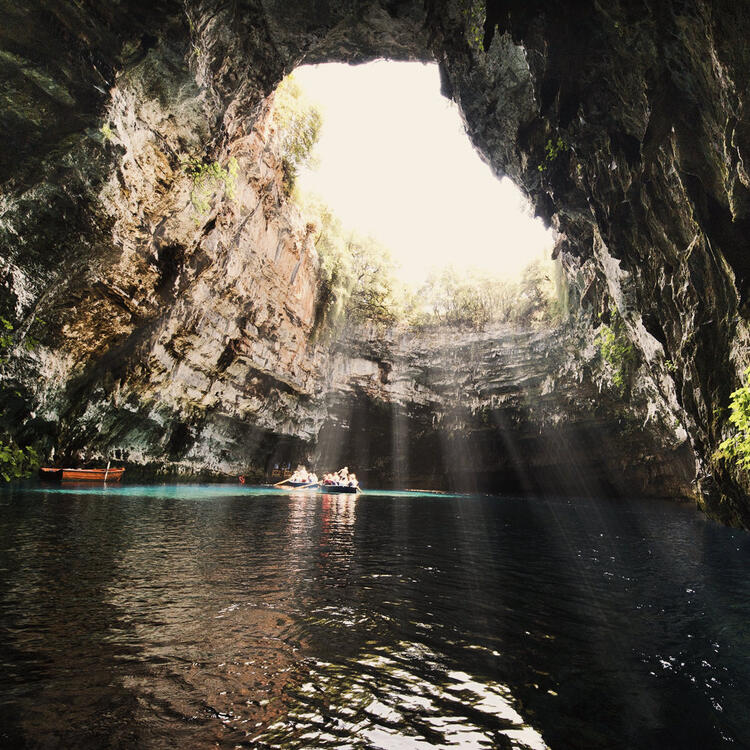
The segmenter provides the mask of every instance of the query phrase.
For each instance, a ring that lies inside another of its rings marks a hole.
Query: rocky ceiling
[[[540,0],[306,1],[291,0],[69,1],[0,0],[0,114],[4,143],[0,155],[0,268],[5,288],[0,311],[26,340],[42,342],[35,352],[16,351],[5,373],[6,393],[22,391],[39,429],[64,413],[68,443],[104,428],[114,403],[119,425],[149,402],[149,421],[137,429],[157,431],[176,407],[204,415],[232,407],[252,427],[248,441],[276,429],[308,437],[316,430],[290,401],[315,397],[316,381],[303,346],[314,304],[314,272],[307,257],[305,229],[278,211],[284,202],[268,152],[264,102],[283,75],[302,62],[364,61],[379,57],[439,62],[444,92],[458,103],[473,143],[499,174],[507,174],[528,193],[538,212],[561,233],[559,252],[572,282],[593,312],[616,305],[666,407],[686,431],[698,462],[698,491],[707,510],[726,521],[750,525],[746,475],[712,456],[727,431],[727,405],[748,360],[748,230],[748,91],[750,11],[743,2],[688,0],[544,2]],[[197,218],[190,213],[190,189],[179,161],[186,155],[224,161],[234,155],[242,166],[239,207],[218,207]],[[301,264],[308,289],[282,313],[293,325],[280,324],[278,280],[257,249],[285,269]],[[215,379],[205,364],[217,348],[227,374],[238,356],[253,357],[253,372]],[[241,285],[258,302],[248,313],[236,298]],[[164,450],[179,452],[182,433],[165,438]],[[290,361],[271,367],[281,341]],[[196,429],[188,419],[182,432]]]

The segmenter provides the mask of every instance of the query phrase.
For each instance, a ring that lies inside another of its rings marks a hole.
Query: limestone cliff
[[[155,41],[154,46],[118,76],[94,128],[71,143],[64,170],[40,171],[39,182],[6,197],[3,228],[12,251],[5,259],[9,298],[16,306],[7,313],[18,325],[13,356],[5,369],[6,389],[18,389],[33,417],[24,427],[70,458],[106,456],[188,472],[232,472],[249,461],[254,464],[259,443],[312,439],[317,427],[299,403],[311,398],[317,386],[307,354],[317,295],[317,256],[307,228],[294,210],[287,210],[281,168],[270,144],[269,103],[259,103],[229,144],[212,151],[212,105],[179,54]],[[186,165],[190,159],[209,166],[236,160],[236,176],[199,178]],[[53,228],[35,210],[51,208],[61,213]],[[84,215],[71,212],[74,200]],[[23,405],[15,404],[20,419]]]
[[[675,415],[665,408],[644,366],[634,373],[626,399],[608,379],[597,348],[585,330],[522,331],[504,326],[480,333],[449,329],[422,333],[408,332],[385,338],[358,330],[342,341],[339,352],[332,358],[327,391],[327,417],[316,448],[319,466],[354,465],[365,484],[457,489],[466,491],[551,492],[556,494],[692,497],[695,460],[684,432],[675,422]]]
[[[0,33],[0,115],[6,140],[0,156],[0,314],[13,325],[14,346],[2,368],[6,420],[20,434],[40,436],[62,451],[128,449],[132,460],[225,471],[270,457],[279,446],[302,452],[325,421],[326,353],[312,345],[317,261],[306,229],[286,208],[276,160],[268,144],[267,98],[283,75],[302,62],[367,60],[377,57],[439,61],[445,93],[458,102],[474,144],[498,173],[512,176],[564,238],[558,250],[583,307],[595,316],[613,300],[641,354],[646,413],[672,414],[675,441],[683,424],[696,457],[701,503],[716,517],[750,526],[747,477],[711,457],[727,429],[726,404],[748,359],[746,225],[748,221],[747,118],[750,13],[742,3],[701,1],[556,3],[461,0],[405,0],[308,3],[269,0],[95,3],[3,1]],[[225,167],[236,158],[237,186],[215,185],[206,210],[195,198],[185,158]],[[301,293],[289,294],[292,274]]]

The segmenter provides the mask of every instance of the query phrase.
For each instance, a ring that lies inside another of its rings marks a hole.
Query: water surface
[[[712,525],[689,507],[657,502],[441,496],[398,493],[331,496],[222,485],[123,487],[110,489],[17,487],[0,491],[0,746],[12,748],[171,748],[175,747],[336,748],[702,748],[750,746],[750,544],[748,534]]]

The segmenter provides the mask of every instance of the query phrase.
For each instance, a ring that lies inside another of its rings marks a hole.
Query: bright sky
[[[433,266],[477,267],[508,276],[515,276],[532,260],[549,256],[554,241],[540,220],[532,217],[528,203],[509,178],[497,179],[477,155],[465,132],[456,105],[440,95],[439,75],[436,65],[379,61],[365,65],[328,64],[299,67],[293,75],[310,100],[318,105],[324,120],[317,151],[319,165],[312,171],[303,169],[298,178],[300,189],[318,194],[348,228],[373,236],[390,249],[406,278],[421,283]]]

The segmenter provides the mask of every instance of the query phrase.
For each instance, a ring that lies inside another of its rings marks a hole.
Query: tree
[[[398,303],[395,296],[394,264],[388,250],[371,237],[358,237],[352,234],[349,239],[348,246],[352,266],[353,280],[348,313],[353,319],[362,322],[372,322],[388,324],[395,322]]]
[[[394,264],[389,251],[372,237],[365,237],[346,230],[338,219],[325,204],[315,197],[298,195],[298,204],[305,219],[315,226],[314,243],[320,259],[320,288],[316,326],[317,331],[333,331],[345,320],[349,319],[359,323],[372,322],[379,324],[389,324],[395,322],[402,305],[398,297],[394,275]]]
[[[290,74],[279,84],[274,95],[272,117],[276,127],[275,144],[281,158],[287,192],[291,193],[300,167],[314,165],[314,148],[319,138],[322,121],[320,111],[307,100],[301,88]]]

